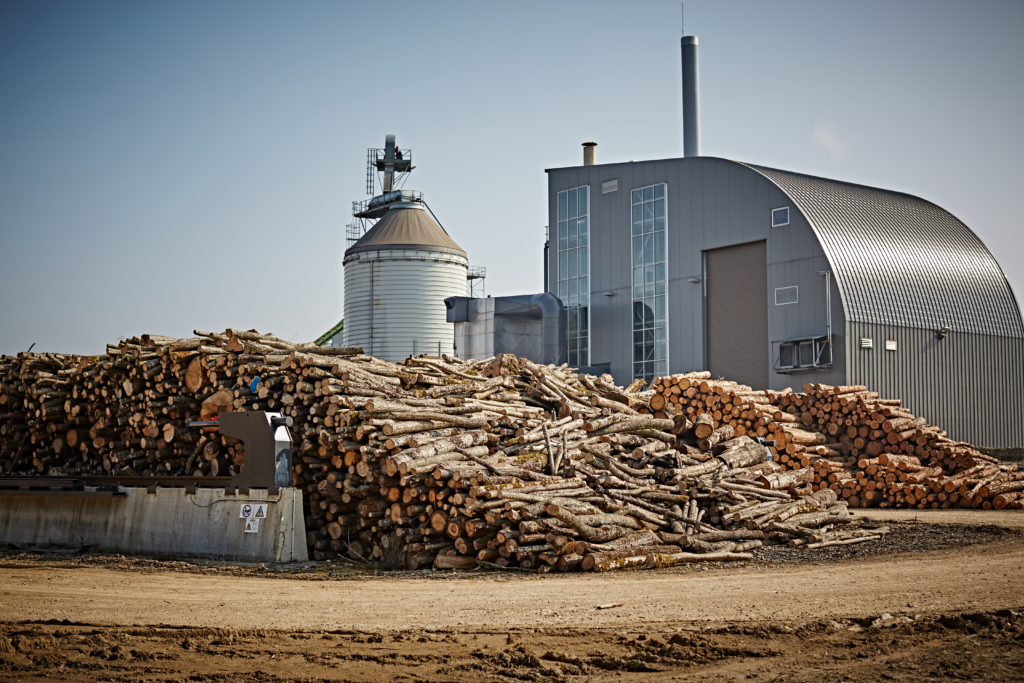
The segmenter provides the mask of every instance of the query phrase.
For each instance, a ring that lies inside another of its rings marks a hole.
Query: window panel
[[[632,236],[633,266],[633,283],[634,375],[651,381],[656,374],[666,374],[668,365],[667,320],[667,250],[666,222],[667,210],[666,185],[661,184],[632,191],[630,230]]]
[[[587,311],[586,307],[589,302],[588,278],[589,268],[589,233],[588,208],[589,188],[583,187],[558,193],[559,216],[558,235],[559,252],[558,259],[559,278],[558,294],[567,311],[566,350],[569,362],[575,365],[587,365],[589,360],[588,346]]]
[[[579,322],[580,336],[588,336],[589,331],[588,308],[582,306],[579,310]]]

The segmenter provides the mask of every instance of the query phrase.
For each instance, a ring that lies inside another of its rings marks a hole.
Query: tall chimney
[[[596,150],[597,142],[586,142],[582,144],[584,151],[584,166],[596,165]]]
[[[698,47],[698,40],[696,36],[685,36],[681,37],[682,67],[683,118],[684,137],[684,157],[691,157],[700,156],[699,90]]]

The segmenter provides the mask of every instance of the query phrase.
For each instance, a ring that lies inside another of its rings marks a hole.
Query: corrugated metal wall
[[[454,353],[454,325],[447,322],[444,298],[467,295],[466,279],[467,267],[450,254],[410,251],[403,260],[399,251],[360,253],[358,260],[350,259],[345,265],[344,333],[345,345],[362,345],[366,353],[393,362],[399,362],[414,354]]]
[[[886,398],[900,398],[912,412],[945,429],[952,438],[987,447],[1017,447],[1024,444],[1024,410],[1019,399],[1024,393],[1024,340],[1001,336],[951,332],[941,341],[933,330],[871,323],[848,322],[847,326],[849,342],[847,351],[850,383],[868,386]],[[859,349],[860,338],[872,338],[874,349]],[[897,351],[885,351],[885,340],[896,340]]]
[[[767,261],[765,240],[706,251],[707,326],[708,368],[714,378],[723,377],[759,390],[768,388],[769,378],[768,367],[764,361],[764,351],[769,345],[767,306]]]

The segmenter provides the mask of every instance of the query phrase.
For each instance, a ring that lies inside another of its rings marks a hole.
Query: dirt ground
[[[853,555],[803,554],[798,562],[776,558],[743,565],[590,575],[472,574],[441,573],[384,578],[362,573],[335,573],[316,568],[300,576],[221,569],[178,570],[173,562],[98,566],[73,558],[9,554],[0,560],[0,680],[209,681],[636,681],[1019,680],[1024,658],[1024,518],[1020,512],[943,511],[923,513],[871,511],[869,517],[907,528],[908,549]]]

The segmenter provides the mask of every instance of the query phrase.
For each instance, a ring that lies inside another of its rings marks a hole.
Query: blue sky
[[[418,166],[406,187],[422,190],[449,233],[488,274],[487,293],[494,295],[540,292],[546,204],[544,168],[580,164],[582,141],[596,140],[599,163],[682,155],[679,73],[680,6],[678,2],[350,3],[11,1],[0,4],[0,352],[10,354],[29,348],[97,354],[106,342],[147,332],[186,337],[193,329],[256,328],[300,341],[312,340],[342,315],[342,253],[353,200],[365,199],[365,153],[393,131]],[[702,153],[907,192],[935,202],[967,223],[995,253],[1020,299],[1024,290],[1024,215],[1018,205],[1024,181],[1024,78],[1024,2],[781,2],[686,2],[686,32],[700,36]]]

